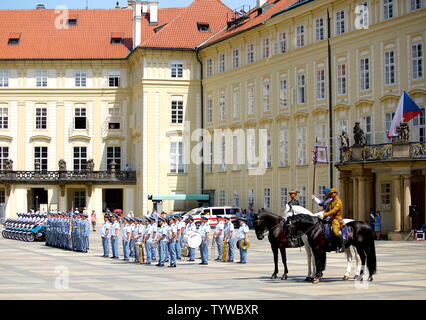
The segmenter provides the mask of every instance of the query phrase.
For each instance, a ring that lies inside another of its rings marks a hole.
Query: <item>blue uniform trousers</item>
[[[168,249],[170,256],[170,265],[176,265],[176,257],[177,259],[176,252],[176,241],[174,240],[168,242]]]
[[[139,244],[142,244],[142,242],[138,242],[134,241],[133,248],[134,253],[135,261],[133,262],[140,263],[140,259],[141,257],[139,255]],[[143,251],[143,248],[142,249]]]
[[[229,250],[228,261],[232,260],[234,259],[235,245],[234,240],[231,238],[229,242]]]
[[[245,262],[246,264],[247,260],[247,249],[242,249],[240,245],[239,252],[240,250],[240,262]]]
[[[152,250],[151,245],[149,241],[147,241],[145,242],[146,256],[146,263],[151,263],[152,261]]]
[[[182,257],[182,253],[181,240],[179,239],[175,241],[175,249],[176,257],[177,259],[181,259]]]
[[[189,248],[188,246],[188,251],[189,259],[190,261],[194,261],[195,259],[195,249],[193,248]]]
[[[215,239],[218,251],[218,254],[217,259],[221,259],[222,255],[222,245],[223,237],[216,237]]]
[[[111,243],[112,253],[113,257],[119,258],[117,257],[119,257],[118,248],[118,239],[115,237],[111,237]]]
[[[203,239],[200,246],[201,262],[204,263],[208,263],[208,243],[206,244],[204,244],[204,240]]]
[[[109,242],[107,237],[102,237],[103,254],[103,256],[108,257],[109,255]]]
[[[166,259],[166,253],[167,243],[164,241],[160,241],[159,244],[158,248],[159,252],[159,264],[164,264]]]
[[[129,249],[130,255],[131,257],[135,255],[135,251],[134,248],[135,248],[134,246],[135,242],[134,240],[130,240],[129,243],[129,247],[130,251]]]
[[[127,260],[129,259],[130,249],[129,244],[130,246],[130,241],[126,241],[124,240],[122,241],[123,247],[123,251],[124,259]]]

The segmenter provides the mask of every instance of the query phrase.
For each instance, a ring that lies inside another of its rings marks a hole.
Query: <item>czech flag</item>
[[[422,113],[421,109],[420,109],[407,93],[404,91],[401,97],[395,114],[390,127],[388,134],[388,138],[397,137],[396,127],[400,125],[401,122],[408,122],[416,116]]]

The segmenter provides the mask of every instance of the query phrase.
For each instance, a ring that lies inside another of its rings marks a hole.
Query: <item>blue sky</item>
[[[70,8],[86,8],[86,1],[88,1],[89,8],[113,8],[117,0],[22,0],[9,1],[1,0],[0,3],[0,9],[31,9],[35,8],[37,4],[43,3],[48,9],[53,9],[59,5],[64,5]],[[165,7],[181,7],[186,6],[193,1],[191,0],[159,0],[159,6],[164,8]],[[223,0],[223,2],[231,8],[234,9],[244,4],[254,7],[256,0]],[[120,5],[124,7],[127,3],[127,0],[120,0]]]

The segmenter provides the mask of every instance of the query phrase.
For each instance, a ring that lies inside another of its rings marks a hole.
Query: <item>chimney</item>
[[[257,7],[259,8],[266,4],[268,1],[269,0],[257,0]]]
[[[115,9],[121,9],[119,2],[118,0],[116,3]]]
[[[151,1],[149,2],[150,10],[150,25],[157,25],[158,23],[158,1]]]
[[[134,27],[133,34],[133,49],[140,45],[141,41],[141,10],[142,4],[140,0],[135,0],[133,3],[133,12],[134,16],[133,21],[133,29]]]
[[[36,7],[36,9],[45,9],[45,5],[43,4],[38,4]]]

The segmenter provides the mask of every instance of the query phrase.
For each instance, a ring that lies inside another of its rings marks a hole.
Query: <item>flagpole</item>
[[[315,195],[315,191],[316,177],[316,173],[317,155],[317,150],[315,145],[314,144],[314,149],[313,154],[314,152],[313,161],[313,178],[312,191],[312,195]],[[313,213],[314,209],[314,201],[315,200],[311,199],[311,210]],[[316,139],[316,144],[317,142],[317,137]]]

